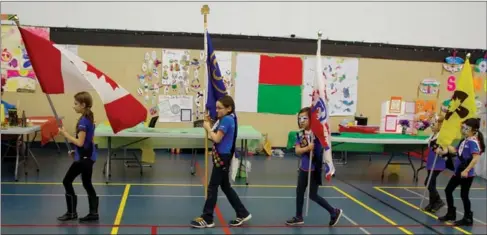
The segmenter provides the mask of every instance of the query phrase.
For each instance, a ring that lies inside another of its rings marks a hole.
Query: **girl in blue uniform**
[[[247,210],[234,190],[231,186],[229,174],[231,160],[235,152],[235,146],[238,129],[238,125],[236,121],[235,110],[235,104],[233,98],[227,95],[219,99],[216,104],[218,123],[217,127],[213,131],[210,122],[210,118],[206,117],[203,127],[208,131],[210,139],[214,142],[212,154],[213,162],[213,168],[208,187],[207,196],[202,215],[190,222],[191,226],[195,228],[210,228],[215,226],[213,217],[218,195],[218,188],[220,186],[236,213],[236,219],[229,222],[231,226],[239,226],[253,217]]]
[[[474,168],[480,157],[480,154],[485,151],[485,144],[483,134],[479,131],[480,123],[480,119],[476,118],[471,118],[464,121],[462,125],[462,136],[464,137],[459,144],[457,148],[450,146],[445,150],[438,148],[436,153],[443,155],[450,153],[454,153],[456,156],[454,160],[454,174],[450,179],[445,189],[448,210],[446,215],[438,219],[441,221],[455,221],[454,226],[471,226],[473,223],[473,214],[469,197],[469,193],[474,177],[475,177]],[[460,220],[456,221],[456,208],[454,207],[453,192],[460,184],[461,188],[461,192],[460,193],[464,209],[464,217]]]
[[[329,227],[337,224],[342,214],[342,210],[331,206],[325,199],[318,195],[318,188],[322,183],[321,176],[321,171],[323,164],[322,156],[324,150],[317,138],[310,138],[311,133],[309,120],[311,115],[309,106],[305,108],[301,109],[298,115],[298,122],[299,126],[302,131],[298,134],[295,145],[295,149],[296,155],[300,156],[301,160],[296,191],[296,215],[292,218],[286,221],[286,225],[299,225],[304,224],[303,215],[304,196],[308,182],[308,175],[311,163],[311,176],[309,188],[309,195],[310,199],[326,209],[330,215]],[[312,163],[310,161],[310,152],[313,151]],[[309,139],[313,139],[312,143]]]
[[[80,218],[80,221],[94,221],[99,219],[98,210],[98,204],[99,200],[92,183],[92,178],[93,166],[96,160],[96,151],[94,141],[94,134],[95,130],[94,119],[94,115],[91,109],[93,103],[91,95],[87,92],[79,92],[74,97],[74,110],[81,115],[76,126],[76,134],[73,138],[64,128],[60,128],[60,134],[66,137],[70,143],[74,143],[75,149],[69,153],[74,159],[74,161],[68,170],[63,180],[63,184],[65,189],[65,195],[67,207],[67,212],[57,219],[61,221],[75,220],[78,218],[77,209],[77,198],[72,184],[75,178],[79,175],[81,175],[82,184],[88,195],[89,209],[89,213],[87,216]]]
[[[436,141],[438,136],[438,133],[441,128],[442,123],[444,119],[441,115],[432,126],[433,135],[431,137],[429,141],[429,149],[426,167],[428,174],[425,180],[424,184],[428,187],[429,195],[429,204],[423,209],[431,213],[435,213],[445,205],[440,196],[437,190],[436,184],[438,175],[445,170],[446,166],[446,162],[442,157],[438,157],[434,166],[433,167],[433,163],[437,154],[434,151],[437,147]],[[431,173],[431,179],[429,185],[427,181],[430,176]]]

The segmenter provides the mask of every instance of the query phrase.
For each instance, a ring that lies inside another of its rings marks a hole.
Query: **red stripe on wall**
[[[276,56],[274,57],[263,55],[260,57],[259,80],[259,84],[278,85],[301,86],[302,82],[303,65],[301,57],[294,57]]]

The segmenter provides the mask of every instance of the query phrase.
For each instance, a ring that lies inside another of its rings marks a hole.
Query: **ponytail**
[[[485,148],[486,148],[485,144],[485,140],[483,135],[482,132],[478,131],[477,132],[477,137],[480,149],[480,153],[481,153],[485,152]]]
[[[85,113],[84,111],[83,116],[87,118],[89,120],[90,120],[91,123],[94,124],[94,114],[91,109],[91,107],[86,107],[85,109]]]

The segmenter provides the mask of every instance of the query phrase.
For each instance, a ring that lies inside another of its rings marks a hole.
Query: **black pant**
[[[304,201],[304,197],[306,189],[308,182],[308,172],[301,169],[299,171],[297,187],[296,192],[296,217],[302,218],[302,214]],[[309,196],[311,200],[315,202],[326,209],[332,216],[335,212],[334,208],[323,198],[317,194],[319,186],[316,180],[316,175],[311,172],[310,186],[309,190],[310,190]]]
[[[465,214],[470,213],[471,211],[471,205],[469,197],[469,194],[470,188],[473,182],[474,177],[471,177],[463,178],[459,175],[455,175],[450,178],[450,179],[445,189],[446,198],[447,202],[448,208],[453,208],[454,206],[453,192],[460,184],[461,188],[461,193],[460,193],[462,201],[464,206],[464,210]]]
[[[209,223],[213,222],[213,214],[216,204],[218,196],[218,187],[220,186],[236,213],[237,218],[243,218],[248,217],[249,213],[241,201],[237,194],[231,186],[230,181],[229,172],[231,160],[232,155],[226,154],[224,155],[219,155],[225,165],[216,167],[214,164],[213,168],[208,186],[207,193],[207,198],[204,206],[202,218]]]
[[[81,174],[81,178],[83,186],[85,189],[89,197],[97,197],[96,193],[92,183],[92,175],[94,162],[90,159],[86,158],[87,159],[82,159],[78,161],[73,162],[66,174],[63,180],[63,184],[65,189],[66,194],[72,196],[76,195],[72,184],[76,177]]]
[[[428,170],[428,174],[425,180],[424,185],[428,187],[428,189],[430,197],[437,197],[439,194],[437,190],[436,181],[437,183],[437,178],[442,171],[436,170]],[[432,173],[430,183],[428,186],[428,179],[430,176]],[[433,203],[431,200],[430,203]]]

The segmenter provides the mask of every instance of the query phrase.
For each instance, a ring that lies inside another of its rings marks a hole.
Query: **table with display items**
[[[115,156],[115,151],[120,150],[125,150],[129,147],[134,148],[140,148],[135,146],[145,140],[152,139],[157,140],[157,144],[153,144],[160,148],[184,148],[193,149],[193,154],[191,162],[191,174],[195,174],[196,155],[194,149],[201,148],[205,148],[205,141],[206,133],[204,129],[200,127],[186,128],[154,128],[142,126],[127,129],[115,134],[109,125],[102,124],[98,124],[95,129],[96,143],[99,148],[106,148],[108,152],[106,161],[104,167],[104,172],[107,184],[111,176],[110,169],[112,159],[113,160],[135,161],[136,166],[140,168],[140,174],[143,174],[143,169],[144,165],[135,152],[133,153],[131,157],[127,157],[125,152],[124,157],[119,158]],[[248,151],[248,140],[258,140],[262,139],[262,134],[256,130],[251,126],[239,126],[237,140],[240,140],[241,155],[240,168],[244,167],[247,171],[247,167],[243,165],[245,161]],[[211,149],[211,140],[209,146]],[[248,173],[246,179],[248,178]]]
[[[384,174],[389,165],[410,165],[413,171],[413,180],[417,179],[417,172],[411,158],[411,152],[420,152],[422,154],[427,147],[429,136],[425,135],[413,135],[389,133],[379,133],[369,134],[344,132],[337,134],[334,133],[331,137],[333,153],[341,152],[342,156],[341,161],[342,164],[346,164],[348,159],[348,152],[374,153],[389,153],[389,159],[382,171],[381,179],[384,179]],[[293,148],[296,140],[296,131],[289,132],[287,149]],[[406,153],[408,162],[393,162],[394,157]],[[371,160],[369,156],[369,161]]]

